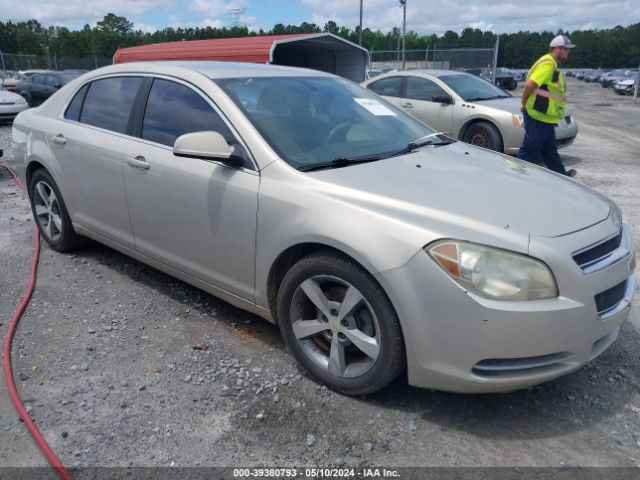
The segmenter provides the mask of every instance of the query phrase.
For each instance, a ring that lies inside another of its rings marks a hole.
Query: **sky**
[[[135,29],[150,32],[168,27],[217,27],[232,26],[235,20],[253,30],[270,30],[276,23],[298,25],[304,22],[315,23],[322,28],[328,20],[334,20],[339,26],[356,27],[359,23],[360,0],[52,0],[48,1],[26,0],[0,0],[0,21],[20,21],[35,19],[44,25],[66,26],[71,29],[80,29],[86,24],[93,26],[109,12],[125,17],[134,24]],[[440,35],[449,30],[459,32],[468,27],[500,33],[523,31],[565,31],[612,28],[617,25],[627,26],[640,20],[640,0],[538,0],[532,2],[501,0],[407,0],[407,31],[413,30],[421,35],[434,34]],[[402,25],[402,10],[398,0],[363,0],[363,27],[386,32]]]

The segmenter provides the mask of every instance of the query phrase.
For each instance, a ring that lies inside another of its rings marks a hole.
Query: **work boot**
[[[571,177],[575,177],[577,173],[578,172],[574,169],[571,169],[566,171],[566,176]]]

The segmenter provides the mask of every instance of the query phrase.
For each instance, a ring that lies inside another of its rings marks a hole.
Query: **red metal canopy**
[[[257,63],[269,63],[271,59],[271,54],[274,44],[283,41],[289,41],[299,38],[309,37],[317,34],[291,34],[288,35],[254,36],[246,37],[199,40],[163,43],[139,46],[119,49],[114,56],[113,60],[114,64],[141,61],[176,60],[209,60]]]

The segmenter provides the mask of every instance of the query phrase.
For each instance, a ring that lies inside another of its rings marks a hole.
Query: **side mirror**
[[[436,103],[439,103],[449,105],[453,103],[453,99],[450,96],[446,95],[437,95],[432,97],[432,101]]]
[[[225,164],[235,168],[239,168],[243,166],[244,160],[242,156],[236,154],[236,149],[228,144],[224,138],[220,133],[213,131],[205,131],[185,134],[177,138],[174,144],[173,151],[174,155],[182,157],[205,159],[222,161]]]

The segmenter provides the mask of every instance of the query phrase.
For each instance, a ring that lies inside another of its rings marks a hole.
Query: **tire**
[[[319,383],[339,392],[349,395],[366,395],[382,389],[395,379],[405,368],[405,358],[403,338],[397,315],[386,294],[373,278],[357,263],[337,253],[327,251],[313,254],[300,260],[286,274],[279,288],[277,303],[277,318],[285,343],[298,362],[303,372]]]
[[[45,169],[35,170],[30,182],[29,194],[33,216],[41,235],[53,250],[64,252],[72,250],[81,245],[83,239],[75,233],[68,212],[61,194],[55,182]]]
[[[500,152],[503,152],[503,145],[500,133],[493,125],[487,122],[478,122],[467,128],[462,139],[464,142],[484,148]]]

